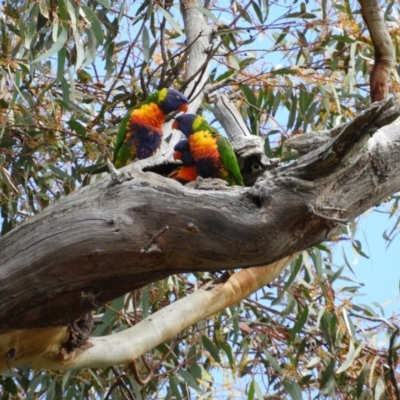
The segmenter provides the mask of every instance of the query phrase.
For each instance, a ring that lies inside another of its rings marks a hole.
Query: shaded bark
[[[104,337],[93,337],[83,346],[68,352],[63,344],[67,335],[66,329],[62,327],[58,328],[29,329],[16,331],[10,331],[0,336],[0,353],[10,354],[14,357],[0,358],[0,371],[21,365],[28,365],[34,368],[59,369],[90,368],[96,368],[129,363],[161,343],[171,339],[181,331],[200,321],[242,300],[277,277],[296,255],[293,255],[270,265],[254,268],[244,269],[224,280],[218,279],[205,285],[200,289],[160,310],[130,328],[118,333]]]
[[[338,221],[355,217],[400,188],[400,140],[400,130],[393,124],[390,129],[377,132],[368,146],[367,140],[381,126],[391,123],[400,113],[400,106],[389,101],[376,104],[343,128],[342,132],[320,148],[311,152],[292,163],[265,172],[252,188],[228,187],[224,190],[205,190],[185,187],[174,181],[147,170],[157,164],[168,163],[164,158],[158,157],[134,163],[122,169],[130,172],[133,179],[118,185],[111,185],[109,176],[66,197],[0,239],[0,277],[2,284],[0,295],[0,328],[3,332],[10,329],[63,325],[104,303],[127,292],[172,274],[191,271],[213,271],[268,264],[325,240],[338,228]],[[166,226],[170,227],[146,249],[147,244]]]

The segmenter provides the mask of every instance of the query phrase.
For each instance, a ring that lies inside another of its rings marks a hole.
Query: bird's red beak
[[[175,119],[172,125],[172,128],[177,130],[181,130],[179,128],[179,125],[177,121]]]
[[[186,113],[188,110],[188,104],[183,104],[177,109],[180,111]]]

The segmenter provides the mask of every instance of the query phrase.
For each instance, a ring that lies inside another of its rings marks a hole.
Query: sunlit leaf
[[[229,65],[235,70],[239,71],[240,69],[240,65],[238,57],[234,55],[230,56],[229,55],[228,61],[229,59]]]
[[[207,9],[203,7],[199,6],[196,6],[196,10],[197,9],[203,14],[207,17],[211,19],[215,24],[219,25],[220,23],[219,19],[211,12]]]
[[[319,362],[320,364],[321,358],[319,357],[315,357],[311,360],[310,360],[306,366],[306,368],[311,368],[318,364]]]
[[[336,372],[338,374],[339,374],[349,368],[352,364],[354,360],[363,348],[362,344],[359,344],[357,348],[355,346],[353,340],[350,340],[349,352],[347,354],[345,362],[340,366]]]
[[[343,307],[342,310],[343,317],[348,331],[350,336],[350,337],[354,339],[356,337],[353,323],[352,322],[348,315],[346,308]]]
[[[178,23],[175,20],[169,12],[161,7],[157,8],[160,10],[164,17],[175,31],[181,35],[183,36],[184,34]]]
[[[374,393],[374,400],[379,400],[381,399],[385,392],[385,384],[383,379],[381,378],[383,377],[379,377],[376,382]]]

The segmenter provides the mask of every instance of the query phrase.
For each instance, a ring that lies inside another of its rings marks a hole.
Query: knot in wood
[[[200,230],[194,223],[190,222],[189,222],[186,227],[187,230],[191,232],[196,233],[200,232]]]

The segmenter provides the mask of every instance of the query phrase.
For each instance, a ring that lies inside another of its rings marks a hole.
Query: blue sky
[[[334,260],[339,264],[343,264],[342,249],[346,251],[346,256],[352,267],[358,281],[362,282],[365,286],[360,292],[365,293],[365,297],[358,300],[371,306],[380,314],[379,309],[373,305],[373,302],[377,302],[383,306],[386,319],[392,315],[392,313],[399,313],[399,297],[400,263],[399,244],[400,236],[395,238],[388,248],[387,246],[388,242],[383,238],[384,231],[393,225],[396,220],[396,215],[389,221],[388,215],[371,210],[362,215],[358,220],[358,229],[355,238],[361,241],[363,250],[369,257],[369,259],[357,255],[350,244],[346,242],[341,242],[336,248],[334,254]]]

